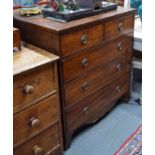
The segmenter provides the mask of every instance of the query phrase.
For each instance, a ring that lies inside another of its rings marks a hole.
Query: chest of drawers
[[[130,88],[130,74],[132,54],[132,41],[134,22],[134,18],[135,10],[118,7],[118,10],[74,21],[67,23],[61,23],[38,16],[27,18],[20,17],[14,14],[14,25],[20,28],[22,39],[28,42],[41,47],[60,56],[59,65],[58,63],[59,73],[60,94],[61,104],[62,119],[63,125],[63,130],[65,149],[67,149],[70,145],[71,138],[74,132],[80,127],[86,124],[91,123],[102,117],[111,109],[118,99],[129,94]]]
[[[13,108],[14,112],[13,121],[13,133],[14,155],[63,155],[62,135],[61,120],[59,100],[59,95],[57,81],[57,63],[58,57],[43,50],[34,46],[28,44],[21,48],[23,49],[19,52],[14,52],[13,58],[14,60],[14,66],[13,71],[14,75],[13,82],[14,80],[13,93]]]

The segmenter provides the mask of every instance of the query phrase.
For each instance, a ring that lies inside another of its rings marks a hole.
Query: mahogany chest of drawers
[[[80,127],[86,124],[94,122],[103,116],[113,107],[117,100],[124,96],[127,97],[130,91],[130,75],[132,55],[132,41],[134,22],[134,18],[135,10],[119,7],[115,11],[77,20],[67,23],[62,23],[58,22],[38,16],[26,18],[20,17],[14,13],[14,25],[20,28],[22,39],[28,42],[41,47],[60,56],[59,65],[58,63],[59,74],[60,94],[64,141],[65,149],[69,148],[72,134]]]
[[[13,131],[14,139],[13,137],[14,151],[14,155],[63,155],[62,135],[61,118],[60,114],[59,95],[57,81],[57,66],[56,64],[58,57],[43,50],[27,43],[26,47],[22,47],[22,51],[14,52],[13,58],[14,60],[14,65],[13,72],[14,76],[13,80],[14,84],[13,89],[13,108],[14,112],[13,121]]]

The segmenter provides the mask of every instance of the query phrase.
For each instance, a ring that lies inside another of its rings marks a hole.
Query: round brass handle
[[[32,85],[26,84],[28,85],[24,86],[24,91],[26,94],[30,94],[34,91],[34,87]]]
[[[84,115],[85,113],[86,115],[89,114],[89,109],[90,108],[87,107],[83,108]]]
[[[33,116],[30,120],[30,123],[31,127],[35,127],[39,125],[40,122],[39,119],[38,119],[34,117]]]
[[[89,85],[88,82],[84,82],[82,85],[82,88],[84,91],[88,89]]]
[[[120,93],[121,90],[120,86],[117,86],[116,88],[116,92],[119,93]]]
[[[81,44],[85,45],[86,43],[87,45],[87,35],[85,34],[83,34],[81,38]]]
[[[34,153],[34,155],[43,155],[43,151],[42,147],[40,147],[36,145],[36,146],[33,147]]]
[[[118,28],[119,31],[123,31],[124,29],[123,23],[119,23]]]
[[[121,42],[120,41],[117,45],[117,49],[120,50],[124,49],[123,48],[123,46]]]
[[[117,71],[121,71],[121,64],[117,64],[116,67]]]
[[[87,67],[88,65],[88,59],[86,58],[85,57],[82,61],[82,65],[83,67]]]

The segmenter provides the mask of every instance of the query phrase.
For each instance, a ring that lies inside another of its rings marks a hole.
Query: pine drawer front
[[[63,73],[64,81],[67,82],[82,74],[82,73],[98,66],[102,64],[105,64],[111,61],[124,54],[125,53],[130,52],[131,54],[132,37],[128,36],[124,37],[121,37],[114,41],[108,43],[108,44],[100,46],[93,48],[92,49],[85,52],[83,52],[75,56],[65,60],[62,63]]]
[[[133,33],[134,21],[134,16],[132,15],[128,16],[122,17],[121,18],[114,20],[109,21],[105,23],[105,37],[106,41],[108,39],[112,39],[110,38],[116,37],[123,34]]]
[[[54,64],[47,64],[49,65],[41,66],[41,67],[16,76],[14,76],[13,94],[14,98],[13,100],[14,104],[14,109],[19,108],[28,103],[33,101],[42,96],[56,89],[55,80]]]
[[[99,67],[84,74],[77,79],[76,79],[65,85],[65,106],[68,106],[77,102],[81,100],[85,97],[91,94],[96,90],[108,84],[114,80],[115,79],[128,72],[130,67],[130,64],[127,64],[127,58],[125,54],[121,59],[118,59],[111,62],[106,65],[99,66]]]
[[[91,47],[94,45],[103,41],[104,35],[103,27],[105,27],[101,24],[99,25],[97,25],[90,27],[71,32],[66,34],[62,34],[60,37],[61,51],[63,56],[66,56],[76,52],[83,49]]]
[[[128,91],[130,83],[130,78],[128,74],[127,76],[123,76],[117,80],[111,83],[111,84],[107,86],[102,88],[96,92],[85,98],[85,99],[71,107],[66,110],[67,124],[68,129],[71,133],[79,127],[83,125],[88,123],[92,123],[94,121],[99,118],[94,118],[94,120],[92,120],[92,116],[96,114],[101,111],[102,111],[102,116],[109,110],[108,107],[110,107],[112,103],[116,102],[126,91]],[[91,120],[92,122],[90,122]]]
[[[13,132],[14,130],[14,144],[15,144],[30,137],[35,134],[48,127],[53,123],[59,120],[59,108],[56,95],[54,95],[38,103],[23,111],[15,115],[13,119],[14,127]]]
[[[43,132],[36,136],[35,136],[29,140],[22,144],[18,146],[15,146],[14,151],[14,155],[46,155],[62,155],[62,151],[59,151],[60,154],[52,154],[52,153],[54,150],[59,148],[61,143],[61,139],[59,133],[60,129],[58,124],[55,124],[55,125],[49,128]]]

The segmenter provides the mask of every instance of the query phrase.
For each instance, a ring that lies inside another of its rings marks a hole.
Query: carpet
[[[114,155],[142,155],[142,125],[140,125],[134,133],[125,141],[119,149]]]

